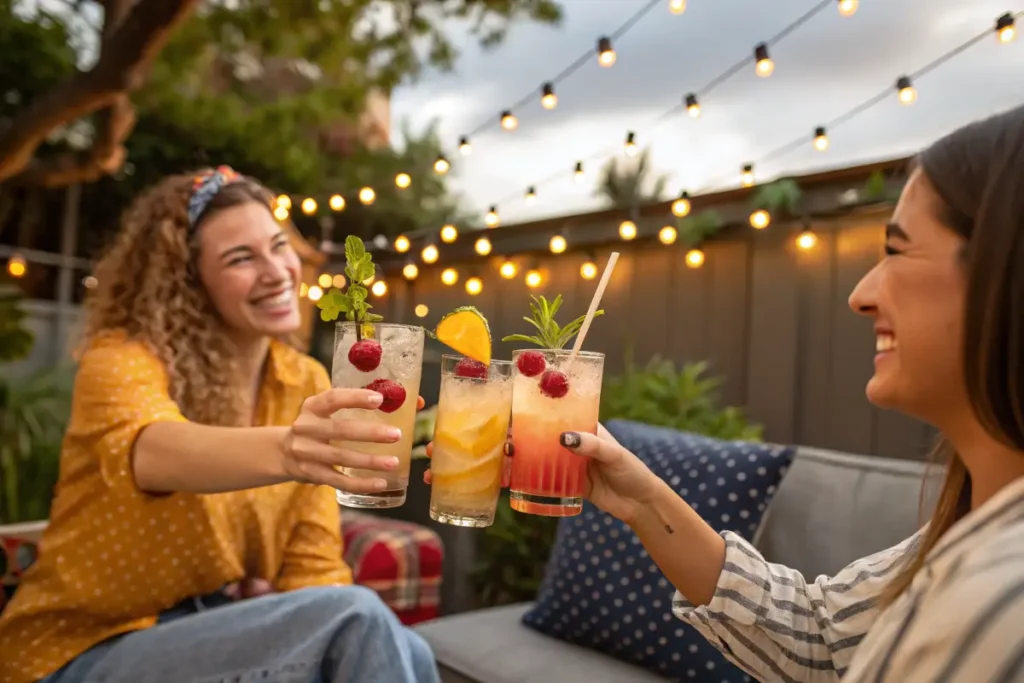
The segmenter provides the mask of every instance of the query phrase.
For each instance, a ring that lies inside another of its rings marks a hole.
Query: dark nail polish
[[[560,436],[560,442],[563,447],[570,448],[578,448],[581,444],[581,438],[579,434],[575,432],[563,432]]]
[[[506,442],[504,446],[504,451],[505,455],[510,457],[514,455],[514,445],[510,442]]]

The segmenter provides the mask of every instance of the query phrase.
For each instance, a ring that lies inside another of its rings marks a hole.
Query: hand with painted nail
[[[378,471],[390,471],[398,466],[397,457],[367,454],[351,448],[333,445],[338,442],[395,443],[401,438],[401,431],[379,422],[338,415],[341,410],[357,408],[373,410],[381,405],[383,397],[379,392],[363,389],[347,389],[333,388],[309,398],[304,402],[300,414],[291,426],[284,440],[283,467],[288,476],[295,481],[328,485],[349,493],[372,493],[386,486],[384,479],[353,477],[341,474],[336,468],[344,467]],[[421,397],[418,405],[423,406]]]
[[[560,444],[574,453],[591,458],[588,469],[588,479],[583,496],[603,510],[630,525],[644,506],[650,503],[660,481],[639,458],[621,446],[602,425],[598,425],[597,435],[575,432],[565,432],[560,437]]]

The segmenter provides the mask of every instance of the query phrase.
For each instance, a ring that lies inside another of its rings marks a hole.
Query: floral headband
[[[215,169],[204,172],[194,178],[192,190],[188,205],[189,228],[194,230],[199,219],[206,209],[210,201],[218,194],[221,189],[227,185],[241,180],[242,176],[229,166],[221,165]]]

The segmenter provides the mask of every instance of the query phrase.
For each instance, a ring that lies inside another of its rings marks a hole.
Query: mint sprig
[[[562,303],[562,296],[558,295],[550,304],[543,295],[537,296],[531,296],[534,302],[530,306],[533,317],[524,317],[524,320],[534,326],[539,333],[535,335],[512,334],[502,338],[502,342],[512,342],[516,341],[534,344],[544,349],[562,349],[579,331],[587,316],[581,316],[562,327],[555,321],[554,317]],[[603,315],[604,310],[596,310],[595,317]]]
[[[367,252],[361,238],[349,234],[345,241],[346,266],[344,271],[348,281],[347,291],[343,292],[337,288],[332,288],[317,301],[317,306],[320,310],[320,316],[323,321],[335,321],[343,313],[347,320],[359,323],[379,321],[383,319],[380,315],[368,312],[373,306],[367,300],[368,291],[362,282],[375,275],[375,267],[372,261],[372,255]]]

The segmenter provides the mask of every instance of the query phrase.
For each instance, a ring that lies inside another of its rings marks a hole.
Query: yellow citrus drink
[[[513,392],[512,363],[505,361],[492,361],[489,366],[467,358],[445,355],[442,359],[442,374],[431,461],[432,481],[430,515],[435,521],[466,527],[484,527],[492,525],[500,492],[505,444],[509,426]]]

